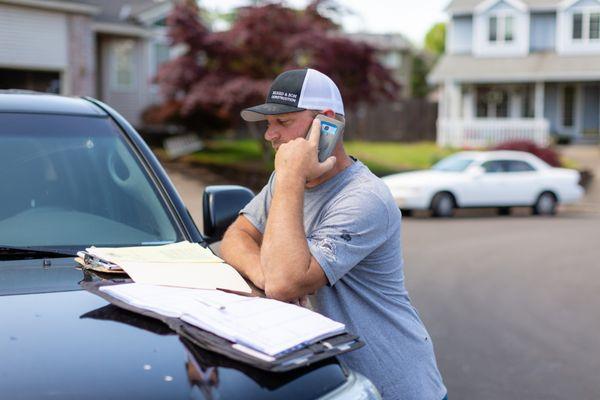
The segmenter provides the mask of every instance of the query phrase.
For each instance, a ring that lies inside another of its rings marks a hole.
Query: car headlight
[[[362,375],[351,371],[345,384],[344,384],[332,392],[320,398],[320,400],[339,400],[343,399],[354,400],[382,400],[381,395],[371,381]]]

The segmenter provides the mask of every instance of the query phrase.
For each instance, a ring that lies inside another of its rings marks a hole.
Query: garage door
[[[67,65],[67,22],[65,14],[9,5],[0,4],[0,67],[8,68],[15,67],[19,69],[28,69],[63,70]]]

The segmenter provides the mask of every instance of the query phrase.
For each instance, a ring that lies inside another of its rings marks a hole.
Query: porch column
[[[534,109],[534,119],[544,119],[544,100],[545,96],[544,89],[544,82],[535,82],[535,93],[534,100],[535,98]]]
[[[448,110],[448,121],[450,125],[449,137],[445,144],[454,147],[458,147],[462,141],[462,123],[460,114],[461,104],[461,91],[460,86],[455,80],[449,80],[445,83],[448,90],[448,102],[447,106]]]
[[[455,81],[448,81],[447,85],[449,93],[449,119],[456,120],[460,118],[461,100],[461,92],[460,85]]]
[[[465,89],[467,89],[463,97],[463,102],[462,106],[463,110],[463,119],[473,119],[475,116],[475,90],[474,85],[470,85]]]

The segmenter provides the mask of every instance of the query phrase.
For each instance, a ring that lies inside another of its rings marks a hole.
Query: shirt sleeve
[[[306,235],[311,254],[321,266],[331,287],[360,262],[385,242],[388,237],[389,213],[384,203],[376,195],[364,194],[343,199],[329,208],[315,230]]]
[[[272,197],[272,188],[275,174],[272,173],[266,185],[262,189],[239,213],[239,215],[244,215],[260,232],[264,234],[269,209]]]

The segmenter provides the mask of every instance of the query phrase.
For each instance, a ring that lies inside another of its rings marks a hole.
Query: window
[[[600,40],[600,12],[591,12],[577,12],[572,15],[572,32],[571,36],[573,40],[589,41],[590,40]]]
[[[160,43],[156,43],[154,51],[154,71],[158,72],[160,65],[169,60],[170,58],[170,53],[168,44]]]
[[[391,51],[384,53],[380,56],[380,60],[387,68],[392,69],[399,69],[402,65],[402,55],[397,51]]]
[[[579,13],[575,13],[577,14],[573,14],[573,29],[572,38],[575,39],[582,39],[583,35],[583,14]]]
[[[514,160],[507,160],[505,163],[505,168],[507,172],[523,172],[534,171],[535,169],[528,163],[524,161]]]
[[[575,90],[574,86],[565,86],[563,90],[563,108],[562,123],[564,127],[574,127],[575,98]]]
[[[590,24],[589,35],[590,39],[600,39],[600,13],[594,13],[590,15]]]
[[[509,95],[507,91],[501,88],[487,87],[481,87],[477,89],[476,98],[477,109],[476,110],[476,116],[479,118],[504,118],[508,117],[509,111]]]
[[[509,110],[509,98],[508,93],[504,90],[500,90],[495,93],[498,99],[495,102],[496,113],[496,117],[503,118],[507,118]]]
[[[134,88],[135,82],[135,61],[134,57],[135,45],[135,40],[119,40],[113,44],[112,49],[113,54],[112,67],[112,87],[117,90],[122,89],[130,89]]]
[[[432,167],[432,169],[437,171],[452,172],[461,172],[465,170],[473,161],[473,159],[467,158],[460,155],[453,155],[455,156],[450,156],[441,160]]]
[[[493,161],[488,161],[483,163],[481,166],[485,171],[487,173],[498,173],[505,172],[504,169],[502,161],[498,160],[491,160]]]
[[[489,20],[489,41],[492,42],[496,42],[497,38],[498,24],[498,18],[495,16],[491,16]]]
[[[512,42],[513,40],[513,32],[514,18],[511,16],[506,16],[505,19],[504,34],[504,38],[505,42]]]
[[[514,41],[515,37],[514,38],[515,19],[513,15],[494,15],[489,17],[489,24],[488,39],[490,43],[511,43]]]
[[[86,247],[91,245],[104,246],[138,245],[148,243],[180,241],[183,237],[159,190],[139,158],[117,125],[110,118],[59,115],[0,113],[0,170],[2,174],[2,185],[11,189],[3,191],[0,212],[0,243],[12,246]]]

